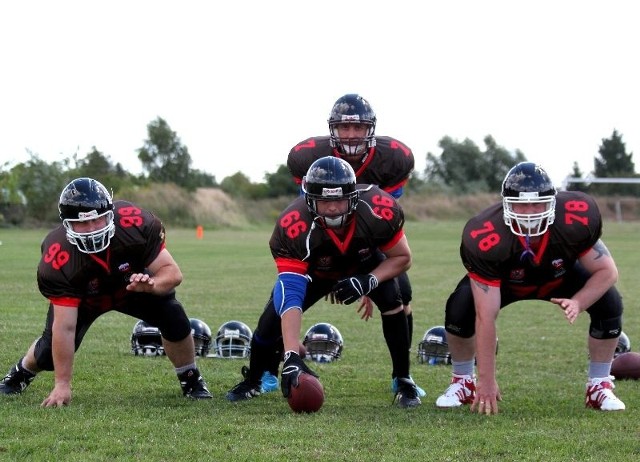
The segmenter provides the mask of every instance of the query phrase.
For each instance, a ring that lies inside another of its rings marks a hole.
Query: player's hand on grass
[[[476,395],[474,400],[470,407],[471,412],[475,412],[488,415],[497,414],[499,410],[498,407],[498,401],[502,400],[499,386],[495,380],[491,381],[486,385],[482,380],[478,380],[476,387]]]
[[[61,407],[67,405],[71,402],[71,389],[70,385],[66,384],[56,384],[53,389],[50,393],[47,398],[45,398],[41,404],[41,407]]]

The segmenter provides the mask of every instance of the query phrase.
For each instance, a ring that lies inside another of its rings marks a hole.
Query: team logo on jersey
[[[122,273],[125,273],[129,271],[130,269],[130,265],[127,261],[126,263],[123,263],[118,266],[118,271]]]
[[[554,270],[554,277],[556,278],[562,276],[566,271],[565,267],[564,266],[564,260],[560,258],[561,259],[558,259],[552,260],[551,264]]]
[[[90,280],[87,285],[87,294],[90,295],[94,295],[98,293],[99,287],[99,279],[97,278],[93,278],[95,279]]]
[[[510,271],[510,280],[515,281],[523,280],[525,276],[525,270],[522,268],[517,268]]]
[[[358,254],[361,262],[365,261],[371,257],[371,249],[369,248],[358,249]]]
[[[317,261],[317,265],[319,269],[327,269],[331,267],[332,259],[330,256],[322,256],[324,257],[320,257]]]

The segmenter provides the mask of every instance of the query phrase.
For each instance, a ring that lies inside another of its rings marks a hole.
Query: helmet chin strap
[[[525,237],[525,249],[522,253],[520,257],[521,262],[522,261],[529,257],[534,258],[535,257],[535,253],[533,251],[530,246],[530,235],[527,234]]]

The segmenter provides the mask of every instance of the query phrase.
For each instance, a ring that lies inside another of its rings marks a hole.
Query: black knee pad
[[[465,276],[459,283],[455,290],[451,294],[446,302],[445,315],[445,327],[446,331],[463,338],[471,338],[475,333],[475,306],[468,276]]]
[[[370,292],[369,296],[380,312],[385,313],[396,309],[402,305],[402,299],[398,282],[396,278],[379,283],[377,288]]]
[[[155,316],[151,324],[157,326],[161,333],[163,338],[172,342],[177,342],[182,340],[191,334],[191,327],[189,319],[185,312],[181,303],[174,298],[164,299],[156,308]]]
[[[591,319],[589,330],[589,335],[596,339],[605,339],[618,338],[622,330],[622,316],[612,317],[614,318],[602,319]]]
[[[397,278],[402,298],[403,305],[409,305],[412,300],[412,289],[410,281],[407,273],[405,272],[398,276]]]

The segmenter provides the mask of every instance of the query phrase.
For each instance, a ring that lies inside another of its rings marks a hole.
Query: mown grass
[[[616,393],[628,406],[622,413],[600,413],[583,408],[587,361],[586,346],[587,317],[582,315],[574,326],[568,325],[556,307],[540,302],[524,302],[507,307],[499,318],[498,378],[504,397],[499,415],[489,417],[472,414],[466,408],[447,412],[434,408],[434,400],[448,385],[450,368],[427,366],[413,362],[412,376],[428,393],[420,408],[406,411],[391,405],[390,362],[382,336],[379,315],[365,324],[355,312],[355,306],[340,307],[321,302],[305,314],[303,329],[320,320],[336,324],[346,340],[343,358],[335,364],[315,365],[326,390],[326,402],[320,412],[312,415],[293,415],[278,391],[241,404],[225,402],[224,393],[239,381],[243,361],[203,358],[198,363],[216,398],[208,402],[192,402],[181,398],[178,383],[167,359],[133,357],[128,343],[135,319],[109,312],[93,326],[76,357],[73,404],[62,409],[43,409],[38,406],[51,389],[53,374],[43,372],[21,397],[0,397],[0,460],[71,461],[139,460],[144,461],[200,460],[267,461],[273,460],[394,461],[422,460],[465,461],[567,461],[636,460],[640,455],[640,381],[617,381]],[[270,226],[239,230],[206,230],[202,240],[195,239],[195,230],[168,229],[168,245],[186,276],[178,294],[191,316],[204,320],[214,332],[225,321],[238,318],[254,328],[276,275],[267,244]],[[47,305],[35,285],[35,271],[45,230],[0,230],[0,374],[9,368],[42,330]],[[415,260],[410,273],[414,290],[415,331],[413,341],[414,352],[426,329],[442,322],[444,301],[464,272],[457,255],[462,222],[409,222],[406,227]],[[605,241],[617,260],[621,276],[618,284],[626,302],[625,327],[635,351],[640,347],[640,317],[638,313],[637,250],[638,223],[606,223]]]

